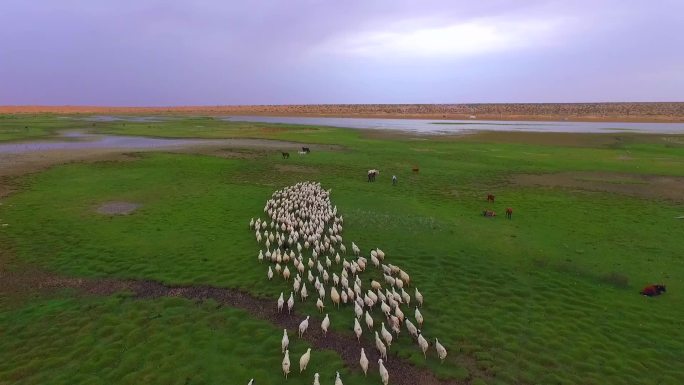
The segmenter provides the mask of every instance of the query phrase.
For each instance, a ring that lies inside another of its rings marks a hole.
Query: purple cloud
[[[257,2],[130,0],[99,2],[82,0],[52,1],[5,0],[0,11],[0,104],[173,105],[332,103],[397,103],[627,101],[684,101],[684,2],[671,0],[652,2],[607,0],[562,2],[552,0],[475,2],[471,1],[261,1]]]

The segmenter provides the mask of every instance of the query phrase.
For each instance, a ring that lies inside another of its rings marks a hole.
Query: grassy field
[[[673,217],[684,214],[682,200],[664,200],[648,182],[629,183],[635,194],[614,194],[596,188],[597,181],[614,184],[605,175],[624,175],[621,184],[631,181],[628,175],[655,176],[681,183],[684,172],[684,145],[680,136],[600,135],[487,134],[465,138],[416,138],[338,129],[222,122],[198,118],[157,123],[98,123],[92,130],[117,134],[180,137],[253,137],[342,145],[343,149],[282,160],[279,153],[254,150],[229,159],[200,154],[139,154],[135,160],[64,165],[20,179],[23,191],[2,200],[0,242],[17,260],[70,276],[151,279],[171,284],[208,284],[242,289],[275,300],[280,291],[291,291],[285,282],[266,283],[266,267],[255,260],[258,249],[246,222],[262,213],[263,204],[274,190],[302,180],[315,180],[332,189],[332,199],[345,218],[345,242],[355,241],[364,250],[379,246],[388,254],[388,261],[405,268],[426,298],[424,333],[431,338],[438,337],[451,353],[443,366],[432,354],[427,361],[405,335],[391,349],[415,364],[427,366],[441,376],[491,384],[684,384],[684,320],[682,221]],[[272,377],[260,383],[281,383],[278,354],[263,355],[262,347],[279,342],[279,330],[229,309],[217,309],[178,300],[74,299],[62,293],[57,299],[37,299],[21,305],[1,303],[0,330],[12,338],[0,340],[0,381],[25,383],[66,382],[69,378],[98,383],[92,374],[118,364],[99,379],[104,383],[165,382],[165,376],[179,382],[194,372],[193,383],[221,383],[232,367],[243,377],[269,366]],[[592,189],[541,187],[516,182],[516,175],[560,173],[582,173],[575,183],[592,182]],[[104,216],[95,210],[107,201],[129,201],[143,205],[129,216]],[[668,294],[654,300],[638,296],[639,288],[654,281],[668,284]],[[85,360],[86,371],[70,368],[63,360],[93,349],[99,353]],[[152,314],[168,312],[173,322],[160,318],[147,340],[138,335]],[[487,207],[500,213],[509,206],[514,208],[513,220],[481,217],[480,212]],[[347,308],[333,318],[333,329],[350,331],[352,325],[334,320],[352,320]],[[330,352],[330,361],[316,362],[317,370],[333,373],[340,359]],[[115,340],[134,339],[125,361]],[[365,182],[365,169],[380,168],[378,183]],[[154,357],[159,369],[140,363],[145,356]],[[484,202],[489,191],[498,197],[494,205]],[[242,328],[249,332],[227,335],[226,328]],[[399,175],[399,186],[390,185],[391,174]],[[221,322],[222,337],[216,338],[215,322]],[[316,313],[311,300],[302,312]],[[36,370],[42,361],[51,363],[43,370]],[[350,377],[349,383],[367,383]],[[50,341],[53,333],[64,337]]]
[[[253,320],[245,313],[225,307],[219,308],[210,300],[199,304],[176,298],[167,298],[151,301],[132,300],[123,295],[109,298],[59,299],[37,301],[21,309],[0,313],[0,323],[3,327],[3,348],[0,352],[0,382],[28,384],[211,384],[228,383],[245,384],[253,377],[263,384],[278,384],[283,382],[277,374],[281,364],[280,349],[281,330],[264,321]],[[334,351],[315,351],[309,366],[323,373],[333,373],[338,369],[349,383],[368,384],[374,383],[360,375],[341,370],[342,364]],[[299,375],[298,360],[309,346],[292,335],[290,352],[293,368],[288,384],[310,384],[313,377],[312,369]]]

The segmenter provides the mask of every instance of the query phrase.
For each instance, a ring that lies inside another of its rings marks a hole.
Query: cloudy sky
[[[195,105],[240,104],[532,102],[647,101],[684,101],[684,0],[509,0],[427,0],[415,1],[329,0],[245,1],[209,0],[192,1],[156,0],[0,0],[0,104],[91,105]]]

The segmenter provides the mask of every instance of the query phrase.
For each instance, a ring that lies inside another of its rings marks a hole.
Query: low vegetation
[[[356,241],[365,254],[371,247],[382,247],[388,259],[405,268],[424,296],[425,334],[438,337],[450,353],[443,365],[433,356],[426,359],[404,333],[389,351],[441,376],[475,384],[684,384],[684,333],[680,327],[684,312],[681,220],[683,199],[603,191],[599,182],[577,180],[570,187],[513,183],[517,174],[618,173],[641,183],[626,183],[620,188],[649,189],[648,175],[684,177],[684,152],[673,136],[609,135],[574,135],[570,145],[518,140],[515,132],[489,140],[487,136],[425,138],[329,128],[239,123],[197,118],[156,122],[99,122],[88,129],[116,134],[174,137],[250,137],[341,145],[339,149],[283,159],[277,151],[243,150],[241,158],[224,158],[201,154],[144,153],[135,160],[62,165],[14,180],[23,190],[2,200],[0,242],[19,262],[69,276],[147,279],[180,285],[205,284],[242,289],[275,300],[282,290],[289,294],[290,286],[281,280],[267,285],[266,266],[257,263],[257,247],[247,222],[260,214],[272,191],[303,180],[315,180],[332,189],[332,200],[345,219],[344,242]],[[281,331],[232,310],[173,299],[136,301],[127,297],[78,299],[59,292],[56,298],[0,303],[0,329],[11,338],[0,341],[0,377],[23,383],[65,382],[69,377],[98,382],[91,374],[106,368],[104,383],[130,383],[168,378],[170,383],[221,383],[233,378],[228,370],[272,384],[286,383],[281,376],[279,346]],[[104,215],[97,210],[105,202],[134,202],[140,206],[128,215]],[[667,283],[668,293],[658,298],[643,298],[637,293],[646,283]],[[330,352],[330,359],[311,363],[332,378],[340,359]],[[64,357],[78,357],[93,349],[98,353],[86,358],[83,371],[67,365]],[[378,182],[366,183],[366,169],[379,168]],[[351,335],[352,326],[332,321],[332,329]],[[298,311],[317,317],[313,299]],[[498,217],[482,218],[484,208],[497,211]],[[312,379],[292,377],[288,383],[310,383]],[[514,208],[512,220],[504,219],[505,207]],[[340,318],[351,320],[353,311],[346,308]],[[486,203],[486,193],[497,195],[495,203]],[[121,353],[127,339],[132,339],[131,349]],[[367,383],[359,377],[344,384]],[[398,175],[398,186],[392,186],[391,175]],[[263,353],[272,342],[274,353]],[[368,383],[379,383],[379,377],[369,378]]]

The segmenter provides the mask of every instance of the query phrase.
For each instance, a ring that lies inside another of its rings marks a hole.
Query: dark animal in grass
[[[512,212],[513,212],[512,208],[508,207],[510,208],[507,208],[505,212],[506,212],[506,217],[509,219],[513,218],[512,217]]]
[[[290,156],[288,152],[282,152],[282,158],[285,159],[289,158],[289,156]]]
[[[495,196],[491,194],[488,194],[487,197],[487,201],[490,202],[494,202],[495,200]]]
[[[376,177],[379,173],[379,170],[375,169],[370,169],[372,170],[368,170],[368,182],[374,182],[376,178]]]
[[[657,284],[652,284],[654,285],[649,285],[643,288],[640,292],[641,295],[647,296],[649,297],[658,296],[663,293],[666,292],[666,287],[665,285]]]
[[[302,147],[302,151],[308,153],[310,153],[310,148],[308,147]]]
[[[490,210],[484,210],[483,212],[483,216],[488,217],[495,217],[496,215],[496,213],[494,211]]]

